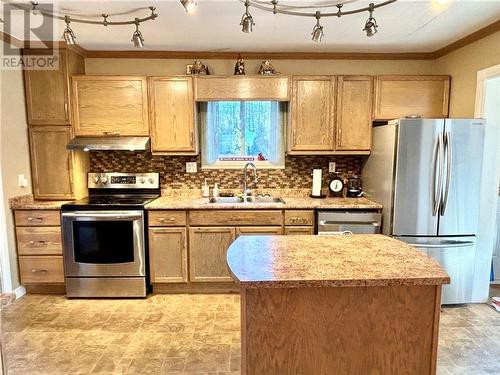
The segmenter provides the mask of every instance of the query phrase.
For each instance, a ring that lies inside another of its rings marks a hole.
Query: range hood
[[[98,151],[113,150],[143,151],[150,150],[150,137],[131,137],[121,136],[119,137],[78,137],[74,138],[67,144],[66,148],[70,150]]]

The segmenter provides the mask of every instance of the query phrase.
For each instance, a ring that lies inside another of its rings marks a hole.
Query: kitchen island
[[[241,236],[229,247],[227,259],[232,275],[240,287],[241,309],[242,374],[284,374],[433,374],[436,370],[437,343],[439,323],[441,286],[451,281],[445,271],[432,259],[409,245],[382,235],[330,236]]]

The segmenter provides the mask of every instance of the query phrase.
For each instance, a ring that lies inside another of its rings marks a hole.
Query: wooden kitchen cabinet
[[[336,142],[336,150],[355,151],[369,151],[371,147],[372,111],[373,101],[373,77],[369,76],[339,76],[337,83],[336,124],[337,133]]]
[[[241,235],[282,235],[283,233],[282,228],[281,226],[277,227],[262,227],[257,226],[253,227],[237,227],[236,230],[236,237],[239,237]]]
[[[149,80],[149,87],[151,130],[151,141],[153,153],[176,154],[197,154],[197,148],[194,108],[193,81],[192,77],[151,77]]]
[[[189,230],[189,247],[190,257],[189,261],[190,267],[190,282],[233,282],[226,260],[226,253],[229,246],[235,239],[235,227],[191,227]]]
[[[149,128],[147,82],[146,77],[138,76],[72,76],[73,114],[75,136],[149,136]]]
[[[71,102],[69,81],[72,74],[84,74],[84,57],[72,50],[64,49],[59,50],[58,59],[58,69],[44,70],[32,70],[28,69],[24,70],[25,95],[26,99],[27,118],[30,125],[69,125],[71,122]],[[48,52],[45,50],[27,49],[22,51],[24,55],[34,55]]]
[[[313,235],[314,233],[314,227],[310,226],[286,226],[284,230],[285,235]]]
[[[450,76],[428,76],[420,75],[416,76],[398,75],[385,75],[376,77],[375,90],[375,103],[374,116],[376,120],[387,120],[409,116],[419,116],[423,118],[444,118],[448,116],[449,104],[450,82]]]
[[[60,200],[78,198],[87,195],[86,188],[86,173],[88,170],[88,156],[82,151],[70,151],[65,148],[72,137],[72,132],[70,127],[66,126],[31,126],[29,130],[30,148],[33,190],[34,198],[42,200],[45,199]]]
[[[63,256],[19,256],[19,267],[21,282],[24,284],[59,284],[64,283]]]
[[[335,92],[336,78],[332,76],[294,76],[292,80],[292,87],[291,122],[288,136],[289,142],[289,153],[313,153],[316,151],[334,151],[335,117],[334,119],[335,103]]]
[[[150,278],[152,283],[176,283],[188,281],[187,264],[187,235],[186,228],[149,228],[149,244]]]

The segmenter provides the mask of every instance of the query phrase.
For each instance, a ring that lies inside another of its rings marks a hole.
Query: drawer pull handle
[[[31,272],[34,273],[48,273],[48,270],[44,269],[32,269]]]
[[[120,133],[115,131],[104,131],[103,134],[106,135],[120,135]]]
[[[158,220],[162,222],[169,221],[175,221],[175,218],[158,218]]]
[[[48,242],[44,240],[40,240],[38,241],[29,241],[30,245],[45,246],[49,243]]]
[[[30,222],[35,221],[43,221],[43,218],[41,217],[29,217],[26,219]]]

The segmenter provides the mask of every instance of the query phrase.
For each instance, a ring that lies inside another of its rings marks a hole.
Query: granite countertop
[[[151,210],[156,209],[251,209],[312,209],[316,208],[333,209],[381,209],[383,206],[364,197],[358,198],[330,198],[320,199],[291,197],[282,197],[285,203],[266,203],[262,204],[254,203],[237,203],[233,204],[225,203],[210,203],[208,198],[195,197],[169,196],[163,196],[146,205],[146,208]]]
[[[12,209],[21,210],[19,209],[34,210],[38,209],[43,210],[59,210],[63,204],[70,202],[68,201],[44,200],[35,200],[32,195],[25,195],[14,197],[9,199],[9,207]]]
[[[287,288],[310,287],[354,287],[400,285],[410,286],[415,285],[434,285],[449,284],[450,278],[437,262],[415,248],[402,242],[383,235],[357,235],[347,236],[240,236],[228,249],[227,262],[235,280],[244,288]]]

